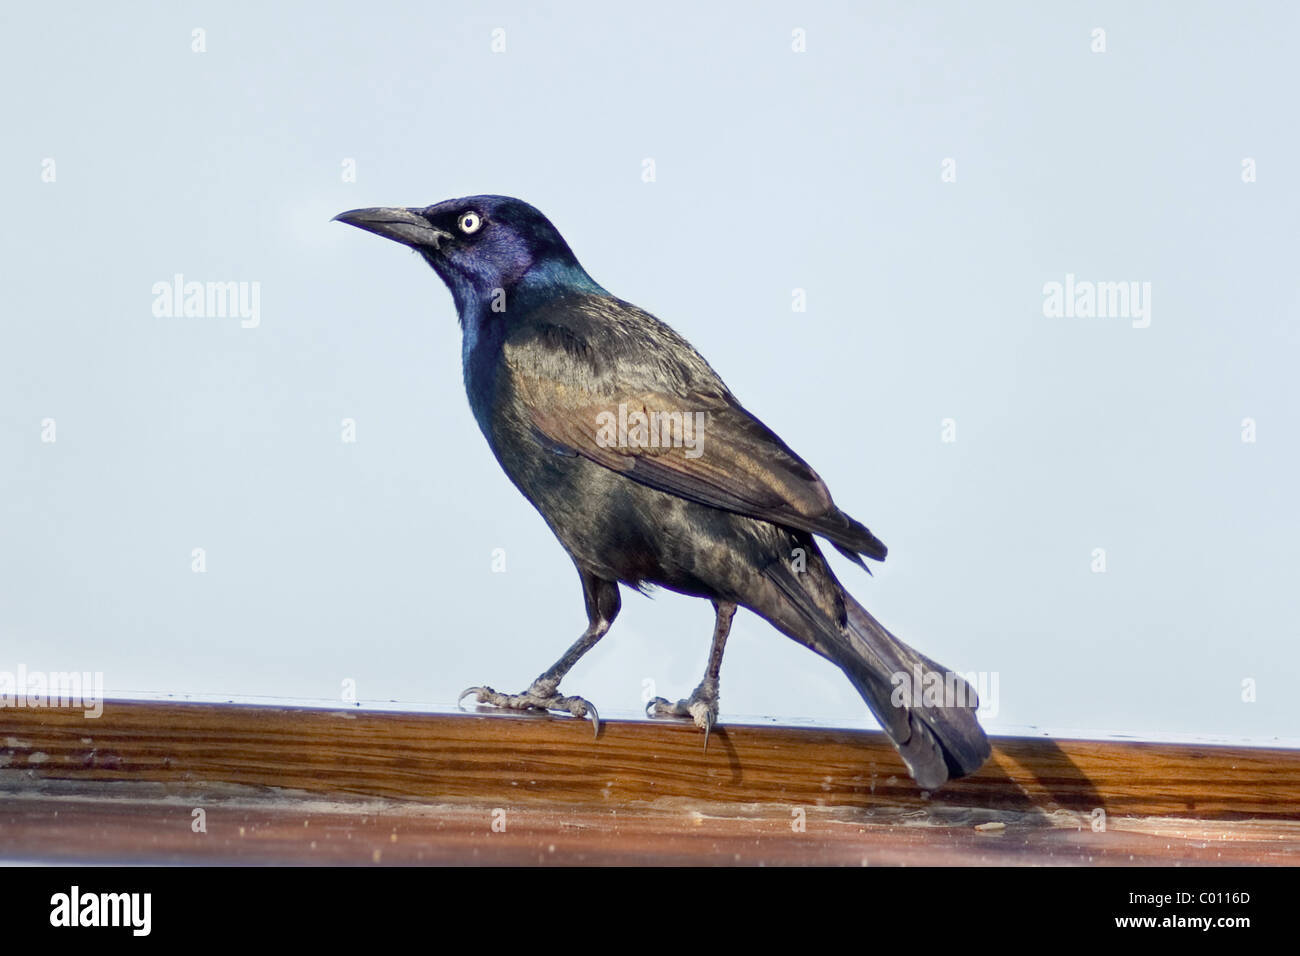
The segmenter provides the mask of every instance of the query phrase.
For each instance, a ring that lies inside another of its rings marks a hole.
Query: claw
[[[579,697],[572,698],[561,698],[561,701],[567,703],[566,709],[574,716],[580,719],[586,716],[591,716],[594,728],[594,735],[598,738],[600,725],[599,715],[596,708],[591,702]]]
[[[703,695],[698,687],[691,697],[673,704],[659,696],[647,702],[645,710],[646,716],[652,719],[659,717],[682,718],[692,719],[696,726],[704,730],[704,753],[707,754],[712,729],[716,722],[716,690]]]
[[[534,711],[566,710],[573,716],[580,719],[588,715],[592,718],[595,737],[599,736],[600,722],[598,713],[594,705],[581,697],[562,697],[551,692],[544,696],[534,687],[519,695],[501,695],[492,688],[485,686],[474,686],[466,689],[457,697],[457,707],[467,696],[474,695],[479,703],[489,703],[495,706]]]
[[[702,723],[704,733],[704,754],[707,755],[710,736],[712,728],[715,722],[714,715],[711,710],[705,709],[702,714],[696,713],[691,713],[698,727]]]
[[[464,698],[472,694],[482,694],[484,695],[492,693],[491,688],[479,686],[475,686],[466,689],[457,697],[457,706],[459,707]]]

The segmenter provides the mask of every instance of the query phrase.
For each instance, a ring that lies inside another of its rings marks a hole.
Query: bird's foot
[[[661,697],[657,697],[648,702],[646,709],[647,716],[653,718],[689,718],[705,732],[704,748],[706,753],[710,734],[718,719],[718,693],[716,687],[702,682],[695,690],[689,698],[672,703]]]
[[[556,694],[556,685],[537,681],[523,694],[509,695],[500,693],[489,687],[479,686],[468,688],[458,697],[458,703],[466,697],[473,694],[477,703],[488,704],[505,709],[543,711],[563,711],[580,718],[590,715],[594,726],[595,736],[599,735],[600,724],[597,710],[590,702],[581,697]]]

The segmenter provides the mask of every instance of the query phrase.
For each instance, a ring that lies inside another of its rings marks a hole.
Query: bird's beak
[[[442,240],[452,238],[451,234],[432,226],[417,210],[397,207],[389,208],[380,207],[350,210],[336,215],[334,219],[414,248],[428,247],[436,250]]]

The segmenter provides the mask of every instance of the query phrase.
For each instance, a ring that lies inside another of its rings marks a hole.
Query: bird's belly
[[[582,457],[556,454],[529,437],[517,442],[505,441],[496,450],[505,472],[542,515],[557,537],[581,567],[609,580],[622,581],[632,585],[653,584],[679,592],[706,597],[726,597],[731,589],[732,570],[728,558],[738,538],[754,533],[757,525],[776,533],[775,527],[654,490]]]

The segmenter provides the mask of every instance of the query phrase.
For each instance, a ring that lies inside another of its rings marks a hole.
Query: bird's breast
[[[481,430],[489,442],[493,443],[493,409],[497,401],[503,355],[500,329],[477,315],[463,320],[462,361],[463,377],[470,408]]]

